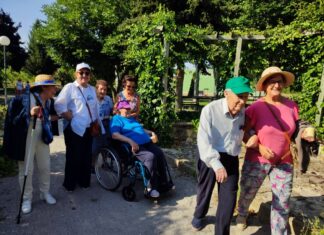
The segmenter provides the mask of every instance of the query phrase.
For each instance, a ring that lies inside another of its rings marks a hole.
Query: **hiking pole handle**
[[[33,124],[32,128],[35,130],[37,118],[37,115],[34,115],[33,118]]]

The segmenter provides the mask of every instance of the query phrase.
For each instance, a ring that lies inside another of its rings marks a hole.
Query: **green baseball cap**
[[[237,94],[248,93],[250,93],[254,91],[250,88],[250,84],[249,79],[243,76],[238,76],[231,78],[226,82],[225,89],[230,89],[233,93]]]

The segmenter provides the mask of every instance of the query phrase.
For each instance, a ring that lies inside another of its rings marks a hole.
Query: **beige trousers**
[[[50,155],[49,146],[43,142],[41,138],[42,131],[42,127],[41,120],[37,119],[36,125],[34,133],[33,143],[31,143],[31,137],[33,120],[31,119],[28,131],[26,143],[25,156],[25,161],[18,161],[19,173],[19,181],[21,189],[22,190],[25,172],[25,166],[28,155],[30,150],[29,170],[28,170],[27,177],[24,194],[24,200],[28,199],[32,201],[32,196],[33,188],[32,181],[34,165],[35,160],[37,165],[39,176],[39,187],[41,192],[49,192],[50,184],[50,160],[49,153]]]

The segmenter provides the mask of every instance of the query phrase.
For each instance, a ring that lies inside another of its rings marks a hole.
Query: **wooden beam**
[[[261,35],[220,35],[216,34],[214,35],[206,35],[205,38],[206,40],[211,41],[228,40],[237,40],[238,38],[242,38],[244,40],[264,40],[265,38],[265,36]]]

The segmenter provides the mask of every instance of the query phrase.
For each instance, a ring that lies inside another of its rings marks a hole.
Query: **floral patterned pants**
[[[271,184],[272,195],[271,218],[271,235],[287,235],[287,226],[289,214],[289,201],[292,190],[293,172],[293,166],[289,164],[284,164],[273,166],[270,164],[261,164],[257,162],[252,162],[245,160],[242,170],[240,185],[240,194],[238,204],[238,213],[242,216],[248,216],[248,211],[249,207],[266,176],[269,175],[269,179]]]

